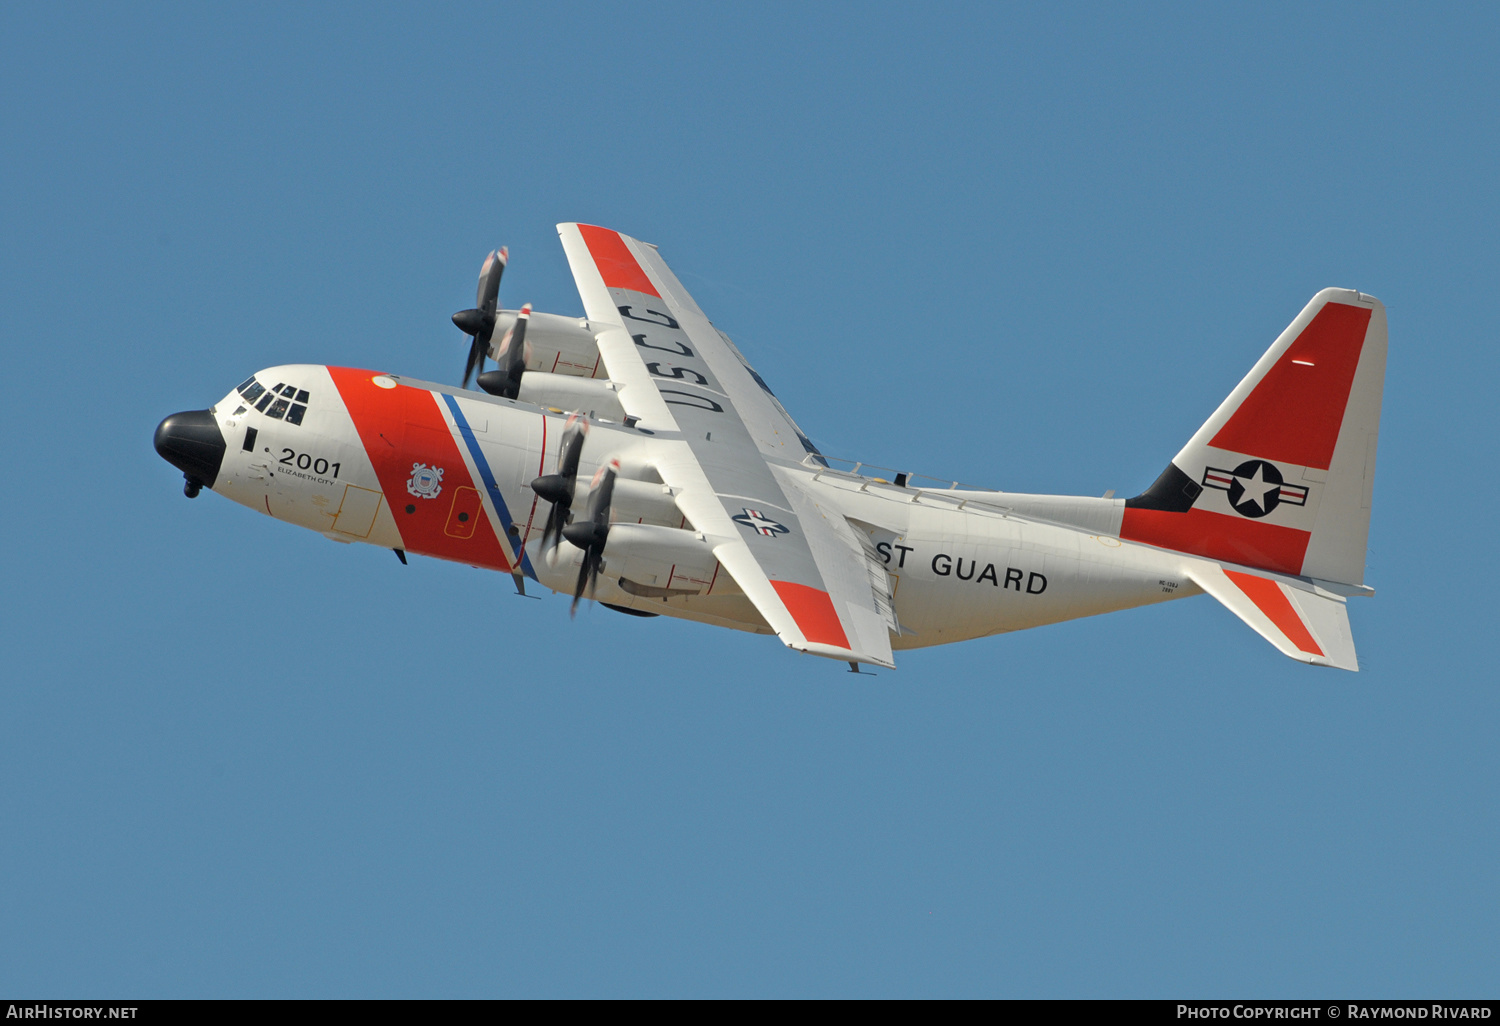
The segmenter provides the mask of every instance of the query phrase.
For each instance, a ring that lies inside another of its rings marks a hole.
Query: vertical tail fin
[[[1363,579],[1387,342],[1385,307],[1375,298],[1351,290],[1325,289],[1314,297],[1147,491],[1126,502],[1121,530],[1123,538],[1241,565],[1357,586]]]

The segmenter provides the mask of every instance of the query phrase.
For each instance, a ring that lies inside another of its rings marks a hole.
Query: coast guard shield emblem
[[[414,463],[412,473],[407,483],[408,492],[412,495],[420,498],[429,499],[437,497],[442,490],[441,481],[444,472],[442,468],[432,467],[422,463]]]

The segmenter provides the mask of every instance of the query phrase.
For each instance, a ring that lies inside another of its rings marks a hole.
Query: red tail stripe
[[[590,225],[579,224],[578,228],[607,288],[617,288],[633,291],[660,298],[659,294],[619,234],[612,230]]]
[[[1338,303],[1325,304],[1209,442],[1215,447],[1272,461],[1326,470],[1330,465],[1372,310]]]
[[[807,641],[815,643],[826,644],[846,649],[850,647],[836,611],[827,592],[808,586],[785,581],[771,581],[773,586]]]
[[[1225,569],[1225,574],[1272,622],[1300,651],[1320,656],[1325,655],[1279,585],[1274,581],[1252,575]]]
[[[1291,574],[1300,574],[1310,536],[1309,532],[1194,508],[1182,513],[1168,512],[1126,507],[1121,528],[1121,538],[1215,559]]]

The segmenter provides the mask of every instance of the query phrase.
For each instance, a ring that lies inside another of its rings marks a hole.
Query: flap
[[[838,511],[825,506],[797,484],[791,471],[773,467],[784,492],[789,498],[829,594],[833,606],[854,648],[866,654],[872,662],[888,667],[894,665],[889,632],[899,630],[890,598],[888,578],[881,566],[871,567],[859,536]]]

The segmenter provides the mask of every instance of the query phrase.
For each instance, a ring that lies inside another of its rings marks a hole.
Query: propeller
[[[476,308],[461,311],[452,315],[453,322],[459,329],[473,338],[462,383],[466,388],[476,369],[482,371],[495,325],[499,284],[508,260],[508,248],[502,247],[487,256],[480,271],[476,297]]]
[[[488,393],[510,399],[518,398],[521,379],[525,370],[528,354],[525,337],[532,309],[529,303],[522,307],[513,326],[506,334],[496,355],[498,369],[481,373],[477,380],[480,387]]]
[[[531,484],[533,491],[542,499],[553,504],[544,529],[542,543],[544,551],[554,546],[563,535],[563,530],[571,520],[571,504],[574,496],[579,461],[589,422],[576,412],[568,418],[559,451],[556,473],[536,478]]]
[[[611,498],[615,479],[619,469],[619,461],[612,459],[596,473],[591,485],[588,519],[574,522],[562,528],[563,537],[584,553],[569,615],[576,615],[576,608],[586,589],[593,598],[597,578],[602,568],[604,549],[608,539]]]

